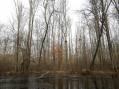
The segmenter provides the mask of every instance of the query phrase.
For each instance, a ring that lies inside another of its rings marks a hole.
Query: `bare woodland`
[[[79,22],[75,23],[75,29],[72,28],[72,21],[70,17],[68,11],[68,0],[28,0],[29,4],[28,7],[18,0],[14,0],[14,4],[15,8],[14,9],[15,15],[9,23],[8,25],[0,23],[0,72],[27,72],[56,71],[69,71],[73,73],[82,71],[83,70],[90,70],[113,71],[119,71],[119,0],[87,0],[89,5],[84,7],[86,8],[79,11],[74,11],[79,18]]]

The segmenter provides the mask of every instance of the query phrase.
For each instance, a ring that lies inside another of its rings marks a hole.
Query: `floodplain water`
[[[0,79],[0,89],[119,89],[119,76],[114,77],[110,76],[64,76],[60,77],[56,76],[49,76],[41,78],[37,76],[17,77],[7,77],[1,76]]]

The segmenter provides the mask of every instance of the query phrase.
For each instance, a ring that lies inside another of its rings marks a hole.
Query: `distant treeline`
[[[119,4],[118,0],[89,0],[88,6],[84,6],[86,7],[80,11],[76,11],[76,13],[79,18],[78,23],[76,23],[75,28],[76,29],[72,28],[72,20],[68,11],[67,6],[68,0],[29,0],[29,7],[24,6],[21,1],[14,0],[14,4],[15,6],[14,10],[16,14],[11,21],[9,25],[4,24],[0,24],[0,72],[4,72],[13,71],[17,72],[40,71],[44,70],[59,71],[69,71],[78,72],[84,69],[89,70],[111,70],[118,71],[119,67],[119,8]]]

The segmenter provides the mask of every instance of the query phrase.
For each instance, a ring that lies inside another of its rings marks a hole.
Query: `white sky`
[[[0,24],[3,23],[9,23],[10,19],[13,15],[14,11],[14,2],[13,1],[15,0],[0,0]],[[80,10],[85,4],[83,3],[87,0],[68,0],[68,7],[71,9],[69,9],[71,17],[73,20],[76,20],[76,17],[74,13],[74,10]],[[20,0],[24,2],[22,3],[25,3],[26,5],[27,1],[28,0]]]

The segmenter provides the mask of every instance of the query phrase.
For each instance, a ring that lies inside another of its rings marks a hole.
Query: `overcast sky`
[[[12,16],[14,12],[14,2],[13,1],[15,0],[0,0],[0,23],[7,23],[11,20],[10,19]],[[87,0],[68,0],[68,6],[70,9],[68,10],[72,13],[69,14],[73,17],[71,17],[74,21],[76,18],[74,14],[74,10],[79,10],[86,4],[84,2]],[[27,0],[20,0],[25,4],[27,4]]]

